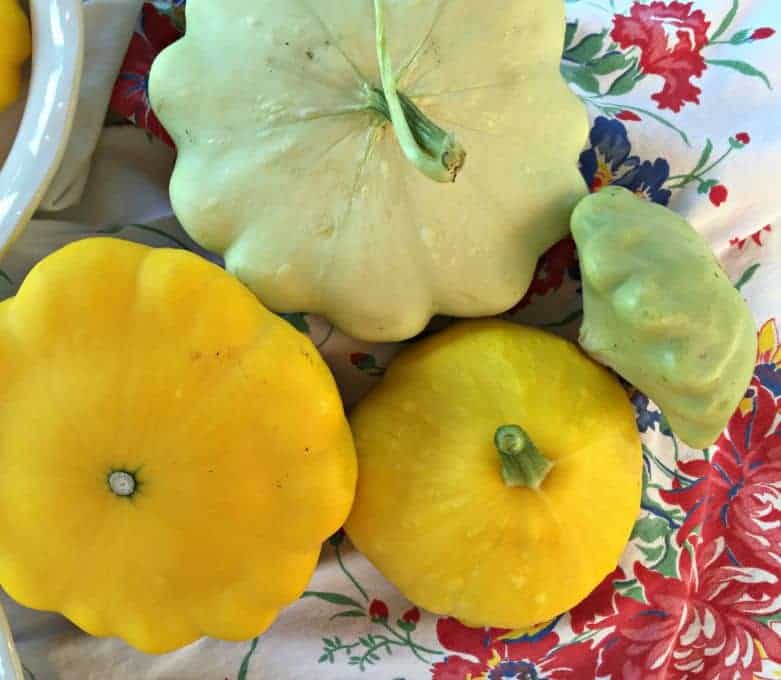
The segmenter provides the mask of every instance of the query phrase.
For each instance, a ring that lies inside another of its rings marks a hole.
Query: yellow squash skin
[[[188,252],[146,247],[112,239],[92,239],[72,244],[43,260],[29,275],[16,297],[0,305],[0,584],[18,601],[33,608],[59,611],[91,635],[118,636],[142,651],[161,654],[206,635],[229,640],[246,640],[267,629],[281,608],[299,598],[315,567],[322,541],[340,526],[350,510],[356,479],[356,461],[351,435],[332,376],[308,339],[260,305],[251,293],[223,270]],[[109,486],[109,474],[120,470],[134,473],[138,484],[132,496],[116,495]]]
[[[28,19],[21,9],[17,0],[0,0],[0,112],[4,109],[18,97],[21,89],[21,79],[20,66],[31,55],[31,39]]]
[[[439,614],[452,615],[472,625],[523,628],[548,620],[578,604],[617,565],[639,511],[642,470],[641,446],[631,405],[619,382],[570,343],[542,331],[493,320],[461,323],[407,350],[392,363],[382,383],[355,409],[351,419],[359,460],[359,481],[355,503],[345,528],[355,545],[413,602]],[[520,424],[554,466],[538,491],[505,485],[493,438],[498,426]]]

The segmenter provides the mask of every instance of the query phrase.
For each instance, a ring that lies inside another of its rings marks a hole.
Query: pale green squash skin
[[[705,448],[713,443],[723,430],[750,384],[757,353],[757,336],[752,313],[719,264],[706,241],[684,219],[664,207],[647,202],[623,188],[609,187],[581,201],[572,215],[572,231],[578,247],[583,280],[584,314],[580,343],[591,356],[615,370],[660,406],[675,434],[693,448]]]
[[[417,335],[435,313],[469,317],[497,314],[513,306],[527,290],[539,255],[567,233],[570,211],[586,191],[576,163],[589,128],[585,109],[558,74],[566,18],[561,0],[385,0],[387,41],[399,88],[436,124],[454,135],[467,152],[466,163],[454,184],[440,184],[422,175],[402,154],[392,125],[368,106],[370,91],[380,86],[372,0],[189,0],[187,7],[187,35],[158,56],[151,73],[150,93],[154,109],[178,145],[179,157],[170,188],[174,210],[187,231],[203,246],[224,255],[228,266],[274,311],[321,313],[350,335],[372,341],[396,341]]]

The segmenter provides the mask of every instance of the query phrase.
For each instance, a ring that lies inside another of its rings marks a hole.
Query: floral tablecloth
[[[641,512],[621,564],[580,607],[531,631],[470,629],[453,619],[422,612],[403,598],[339,533],[329,540],[309,590],[263,637],[240,645],[203,640],[171,655],[146,658],[117,641],[89,639],[58,617],[7,605],[29,678],[181,680],[319,679],[448,680],[660,680],[781,678],[781,197],[777,182],[781,145],[781,4],[778,0],[697,0],[693,1],[567,0],[568,20],[562,72],[587,105],[594,124],[580,162],[585,180],[594,191],[608,184],[620,184],[682,213],[708,238],[755,313],[760,348],[753,381],[723,435],[710,450],[690,450],[676,440],[659,410],[640,392],[631,393],[643,439],[644,487]],[[106,131],[96,154],[92,183],[80,209],[64,215],[91,227],[37,221],[3,264],[6,292],[10,294],[37,257],[63,242],[99,231],[160,245],[195,248],[172,219],[164,190],[174,155],[169,139],[148,106],[147,73],[156,53],[179,37],[185,26],[185,0],[161,0],[145,4],[112,98]],[[529,295],[506,316],[575,338],[582,313],[578,262],[573,242],[565,239],[542,258]],[[377,381],[398,346],[357,344],[315,317],[293,313],[286,318],[313,339],[332,366],[349,405]]]

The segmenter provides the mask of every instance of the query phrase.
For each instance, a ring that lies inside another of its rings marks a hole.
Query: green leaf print
[[[250,648],[243,659],[238,672],[237,680],[246,680],[251,659],[258,645],[259,640],[258,636],[251,641]]]
[[[719,66],[731,69],[745,75],[761,79],[769,89],[773,89],[770,81],[766,74],[749,63],[737,60],[730,60],[708,59],[706,63],[713,66]]]
[[[710,42],[712,43],[717,40],[729,29],[737,15],[738,9],[739,11],[740,0],[733,0],[731,8],[715,32],[710,36]]]
[[[575,46],[565,51],[563,56],[565,60],[576,62],[580,64],[585,64],[594,58],[603,48],[606,31],[600,33],[588,35],[579,43]]]
[[[739,291],[748,283],[750,282],[760,267],[759,262],[749,267],[742,275],[736,284],[735,283],[735,288]]]

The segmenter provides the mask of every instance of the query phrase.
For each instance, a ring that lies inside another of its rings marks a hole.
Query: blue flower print
[[[670,175],[670,166],[666,160],[659,158],[653,162],[643,161],[637,156],[631,155],[631,147],[626,128],[621,121],[598,116],[590,133],[591,147],[583,152],[580,157],[581,172],[592,191],[597,191],[605,186],[612,185],[622,186],[658,204],[667,205],[672,193],[663,187]]]
[[[635,391],[632,395],[631,399],[636,411],[637,425],[639,430],[644,433],[650,430],[656,429],[656,425],[660,422],[661,415],[659,411],[649,409],[649,398],[641,392]]]

